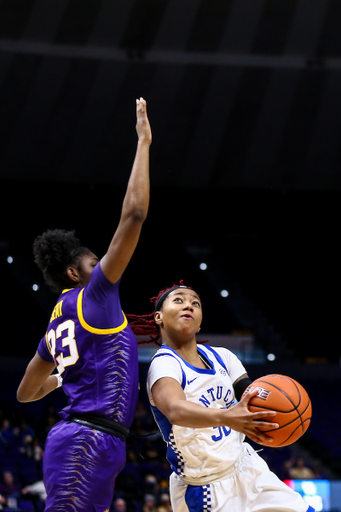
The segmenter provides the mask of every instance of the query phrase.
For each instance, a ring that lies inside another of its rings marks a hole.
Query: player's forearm
[[[17,394],[17,398],[19,402],[29,402],[38,400],[42,398],[54,390],[58,387],[58,381],[55,375],[50,375],[37,391],[33,386],[32,388],[28,387],[24,388],[18,390]]]
[[[147,216],[149,205],[150,188],[149,169],[149,157],[150,141],[144,138],[139,140],[134,161],[125,196],[122,209],[122,217],[128,217],[143,223]]]
[[[207,408],[199,405],[187,400],[175,400],[169,404],[168,410],[166,415],[171,423],[180,426],[192,428],[199,428],[214,427],[226,425],[226,409],[221,409]]]

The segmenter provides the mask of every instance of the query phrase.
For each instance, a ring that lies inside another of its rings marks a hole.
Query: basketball
[[[276,411],[276,415],[264,421],[268,421],[279,424],[279,429],[273,429],[259,428],[274,440],[271,442],[262,442],[263,445],[273,447],[280,447],[287,446],[297,441],[306,431],[309,426],[311,420],[312,410],[311,402],[307,392],[298,382],[288,376],[276,374],[271,374],[257,379],[244,391],[243,396],[249,391],[258,388],[258,394],[249,400],[248,407],[251,412],[258,412],[261,410],[269,410]]]

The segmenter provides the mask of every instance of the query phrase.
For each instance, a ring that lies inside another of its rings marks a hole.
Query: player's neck
[[[195,367],[200,368],[206,368],[206,366],[200,357],[197,348],[197,343],[195,337],[186,343],[182,341],[180,342],[176,340],[163,340],[163,344],[171,348],[176,351],[178,355],[188,363]]]

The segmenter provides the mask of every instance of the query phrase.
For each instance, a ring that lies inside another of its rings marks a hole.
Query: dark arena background
[[[139,244],[121,283],[121,300],[125,313],[151,313],[150,297],[181,279],[203,297],[203,339],[210,339],[212,345],[228,347],[240,357],[253,379],[269,373],[284,373],[299,381],[310,394],[313,410],[311,425],[305,435],[291,447],[263,450],[263,456],[278,476],[297,488],[315,511],[341,511],[340,387],[341,383],[340,292],[341,143],[341,3],[337,0],[102,0],[0,0],[0,189],[1,193],[0,266],[2,289],[0,371],[0,456],[1,484],[9,471],[20,492],[1,506],[5,510],[44,510],[41,468],[46,436],[66,401],[61,389],[37,403],[18,404],[15,391],[45,329],[56,297],[48,291],[32,261],[33,239],[47,228],[73,228],[86,246],[102,257],[118,224],[123,199],[136,148],[135,98],[146,98],[153,137],[151,152],[151,204]],[[167,501],[169,468],[165,458],[165,445],[158,433],[146,400],[145,375],[155,345],[140,348],[141,397],[133,429],[137,441],[127,447],[127,466],[118,479],[112,511],[144,512],[171,511]]]

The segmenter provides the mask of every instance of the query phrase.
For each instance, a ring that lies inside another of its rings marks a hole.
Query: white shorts
[[[245,450],[235,474],[227,478],[201,486],[187,485],[174,473],[170,476],[170,494],[173,512],[306,512],[314,512],[313,508],[308,505],[299,494],[295,492],[278,478],[269,468],[265,461],[245,442]]]

